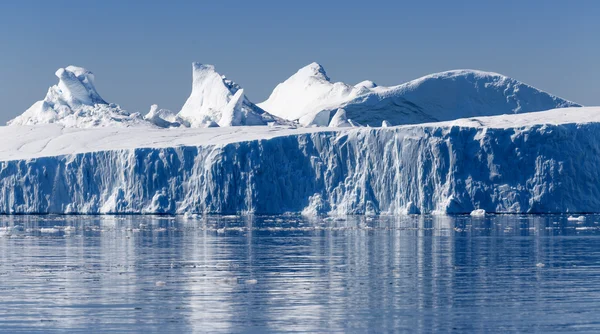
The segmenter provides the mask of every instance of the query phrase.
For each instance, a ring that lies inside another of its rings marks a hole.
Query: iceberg
[[[309,214],[468,214],[478,209],[490,213],[559,213],[600,212],[600,107],[554,109],[547,111],[486,117],[474,117],[450,121],[380,128],[360,127],[324,127],[252,126],[162,129],[155,127],[116,127],[74,128],[61,123],[32,126],[17,125],[0,127],[0,213],[12,214],[19,213],[156,213],[179,214],[211,213],[226,214],[278,214],[291,212]],[[80,91],[73,90],[73,100],[82,101]],[[236,119],[236,112],[227,112],[229,119]]]

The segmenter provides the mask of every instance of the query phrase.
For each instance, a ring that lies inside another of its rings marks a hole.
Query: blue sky
[[[71,64],[85,67],[95,73],[98,91],[108,101],[120,104],[129,111],[146,112],[153,103],[178,111],[191,91],[191,61],[214,64],[218,71],[240,84],[253,102],[265,100],[274,87],[301,67],[313,61],[321,62],[332,79],[353,84],[368,78],[382,85],[394,85],[434,72],[460,68],[470,68],[499,72],[565,98],[587,105],[600,105],[600,2],[587,1],[311,1],[33,1],[0,1],[0,99],[3,103],[0,122],[4,122],[25,110],[34,102],[43,98],[49,86],[56,82],[54,70]]]

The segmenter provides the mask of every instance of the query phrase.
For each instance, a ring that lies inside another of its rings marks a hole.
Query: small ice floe
[[[586,220],[585,216],[577,216],[579,217],[574,216],[570,216],[566,219],[569,221],[577,221],[582,222]]]
[[[483,209],[474,209],[470,214],[470,216],[475,217],[484,217],[486,215],[486,211]]]
[[[52,234],[57,233],[60,231],[56,228],[41,228],[40,231],[42,233],[47,233]]]
[[[71,233],[75,231],[75,227],[71,226],[67,226],[64,228],[64,232],[67,233]]]
[[[540,262],[536,264],[536,267],[541,268],[545,267],[545,264]]]
[[[258,283],[259,282],[255,279],[249,279],[245,281],[245,284],[253,285]]]
[[[157,287],[161,287],[166,286],[166,282],[162,281],[159,281],[155,282],[155,284]]]

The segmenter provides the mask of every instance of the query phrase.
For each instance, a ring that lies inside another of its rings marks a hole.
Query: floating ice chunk
[[[570,216],[566,219],[569,221],[585,221],[587,217],[583,216],[574,217],[576,216]]]
[[[402,214],[408,215],[415,214],[420,214],[420,210],[419,209],[415,204],[415,203],[411,201],[406,206],[402,211]]]
[[[471,211],[470,215],[473,217],[484,217],[486,215],[486,211],[483,209],[476,209],[472,211]]]

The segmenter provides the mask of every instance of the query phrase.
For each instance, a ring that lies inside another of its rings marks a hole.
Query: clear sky
[[[499,72],[557,95],[585,105],[600,105],[600,1],[376,1],[231,1],[46,1],[0,1],[0,99],[2,103],[0,122],[4,122],[20,113],[45,96],[48,87],[56,83],[55,70],[72,64],[85,67],[95,73],[98,90],[105,100],[119,104],[129,111],[147,112],[151,104],[178,111],[191,91],[191,61],[215,64],[218,71],[241,85],[252,101],[259,102],[267,98],[274,87],[304,65],[316,60],[324,66],[332,80],[354,84],[368,78],[381,85],[395,85],[430,73],[459,68],[469,68]]]

